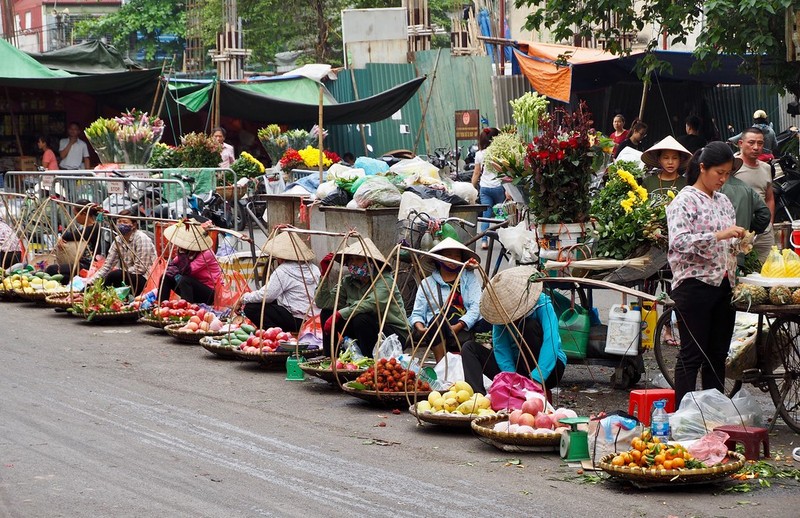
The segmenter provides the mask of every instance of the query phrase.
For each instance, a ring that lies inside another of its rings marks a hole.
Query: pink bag
[[[514,372],[500,372],[494,379],[488,392],[490,396],[492,409],[496,411],[505,410],[511,411],[512,410],[520,409],[525,399],[525,390],[537,392],[546,397],[542,387],[531,379]]]

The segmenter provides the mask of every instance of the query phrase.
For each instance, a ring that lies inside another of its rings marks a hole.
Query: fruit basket
[[[470,424],[474,433],[483,441],[505,451],[559,451],[562,433],[558,432],[546,433],[511,433],[493,430],[496,423],[508,421],[509,417],[506,413],[475,418]]]
[[[147,314],[139,319],[138,322],[155,328],[162,329],[169,325],[181,322],[172,321],[172,320],[153,317],[151,314]]]
[[[175,323],[167,325],[163,328],[168,334],[177,340],[185,343],[194,344],[199,344],[201,339],[205,337],[220,336],[220,331],[181,331],[181,329],[186,324],[182,323]]]
[[[208,336],[201,338],[199,342],[202,347],[208,351],[221,358],[230,359],[241,359],[237,354],[237,350],[229,346],[222,346],[219,341],[212,337]]]
[[[80,304],[81,299],[74,298],[67,292],[66,294],[54,295],[48,295],[45,299],[45,303],[50,306],[62,308],[66,309],[72,307],[76,304]]]
[[[117,311],[85,313],[77,309],[74,306],[67,311],[74,316],[78,317],[89,323],[118,324],[123,323],[134,322],[139,319],[140,314],[137,310],[133,309]]]
[[[352,370],[338,369],[335,373],[330,365],[330,358],[321,358],[301,363],[299,366],[301,370],[307,374],[317,377],[331,384],[338,385],[337,377],[343,382],[352,381],[367,370],[366,368],[357,370]],[[323,365],[327,363],[327,367]]]
[[[660,469],[644,467],[615,466],[611,464],[614,453],[609,454],[600,459],[598,466],[613,477],[628,481],[637,486],[674,486],[715,482],[721,480],[742,468],[745,462],[745,456],[729,450],[725,463],[708,468],[684,469]]]
[[[395,407],[399,407],[414,401],[415,391],[403,392],[378,392],[374,390],[366,390],[354,387],[355,381],[351,381],[344,384],[342,388],[345,393],[374,404]],[[416,396],[418,400],[427,398],[431,391],[417,391]]]
[[[263,368],[273,370],[281,370],[285,368],[286,362],[287,359],[295,353],[292,353],[280,351],[270,352],[263,351],[257,352],[245,352],[241,350],[234,350],[234,352],[238,358],[248,361],[258,362]]]
[[[444,412],[438,413],[427,411],[417,412],[417,404],[412,404],[409,408],[409,413],[421,421],[428,423],[446,427],[459,428],[466,429],[470,428],[472,421],[478,418],[478,414],[462,415]]]

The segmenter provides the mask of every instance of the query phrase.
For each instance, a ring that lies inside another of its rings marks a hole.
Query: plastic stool
[[[729,450],[735,450],[736,443],[743,443],[745,450],[745,459],[750,460],[757,461],[760,457],[759,453],[761,444],[763,445],[765,459],[770,457],[769,446],[769,438],[767,429],[753,426],[747,427],[739,425],[725,425],[714,428],[714,431],[720,431],[728,434],[729,438],[725,443]]]
[[[645,426],[650,426],[650,416],[653,403],[658,400],[667,399],[665,409],[667,413],[673,413],[675,410],[675,394],[673,389],[638,389],[631,391],[629,399],[629,406],[628,413],[636,418]]]

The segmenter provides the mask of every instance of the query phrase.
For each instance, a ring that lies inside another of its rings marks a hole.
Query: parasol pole
[[[643,118],[647,99],[647,95],[649,82],[649,74],[648,77],[643,80],[643,86],[641,100],[639,113],[638,117],[641,121]]]
[[[319,161],[318,165],[319,179],[320,184],[324,182],[323,175],[323,164],[324,160],[323,145],[323,97],[324,93],[323,86],[320,82],[319,89],[318,123],[318,139]]]

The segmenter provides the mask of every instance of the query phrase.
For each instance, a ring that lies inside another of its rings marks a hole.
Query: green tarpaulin
[[[47,67],[81,74],[100,74],[129,71],[129,65],[118,51],[112,46],[104,44],[100,41],[94,40],[52,51],[45,53],[27,53],[41,64]]]
[[[33,58],[21,51],[4,40],[0,38],[0,77],[12,79],[44,79],[69,77],[72,75],[67,72],[58,70],[52,70],[41,64]]]

